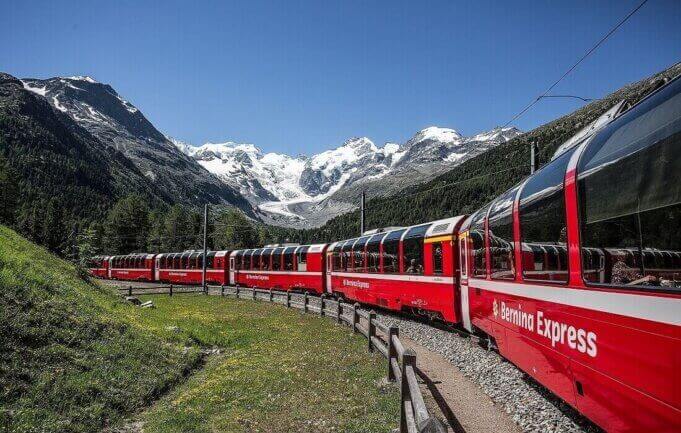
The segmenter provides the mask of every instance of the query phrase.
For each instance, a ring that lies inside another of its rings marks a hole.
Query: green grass
[[[119,422],[127,414],[140,410],[182,379],[200,359],[199,348],[193,347],[188,350],[178,341],[165,341],[129,319],[135,310],[112,292],[87,281],[77,268],[29,242],[5,227],[0,227],[0,417],[7,417],[5,410],[13,410],[12,431],[69,432],[97,431],[107,424]]]
[[[162,296],[150,297],[157,307],[138,317],[142,324],[171,339],[193,340],[203,345],[224,348],[224,352],[210,360],[205,368],[167,396],[140,418],[145,422],[144,432],[388,432],[396,427],[399,410],[397,390],[394,386],[381,386],[386,374],[385,361],[377,355],[367,355],[366,341],[352,334],[348,327],[336,325],[331,321],[267,303],[197,295],[171,297]]]
[[[157,309],[141,309],[123,301],[111,290],[89,281],[80,270],[33,244],[0,225],[0,430],[7,411],[13,411],[11,432],[96,432],[109,425],[119,425],[134,414],[145,422],[145,432],[295,432],[300,431],[371,432],[389,431],[397,424],[398,398],[395,388],[379,386],[385,374],[384,360],[366,354],[365,342],[334,322],[265,303],[191,295],[153,298]],[[204,369],[195,370],[202,362],[201,348],[221,347],[221,354],[209,357]]]

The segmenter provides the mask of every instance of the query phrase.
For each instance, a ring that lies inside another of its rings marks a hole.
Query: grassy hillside
[[[558,146],[621,100],[638,101],[653,89],[655,81],[661,78],[673,78],[681,73],[681,62],[653,76],[626,86],[601,99],[592,102],[576,111],[537,128],[467,161],[429,182],[406,189],[394,196],[372,199],[367,204],[367,228],[408,225],[463,214],[471,213],[524,178],[529,174],[529,143],[536,142],[539,148],[539,164],[547,163]],[[355,211],[335,218],[319,229],[301,231],[272,229],[272,238],[299,240],[303,242],[331,241],[356,236],[359,231],[359,212]]]
[[[377,354],[367,355],[366,340],[355,335],[348,328],[322,318],[268,303],[198,295],[148,297],[158,306],[138,317],[141,324],[171,339],[191,339],[205,346],[222,348],[220,354],[211,357],[205,368],[169,394],[153,407],[139,417],[146,433],[225,432],[268,432],[275,433],[298,432],[341,432],[348,433],[391,432],[397,426],[399,414],[399,397],[395,386],[380,386],[386,375],[385,360]]]
[[[198,432],[225,431],[298,432],[302,431],[387,432],[396,426],[400,407],[395,387],[382,388],[379,383],[385,375],[384,359],[367,355],[364,341],[331,321],[266,303],[196,295],[152,298],[158,307],[144,310],[122,300],[111,290],[87,279],[77,268],[0,225],[0,432],[11,410],[11,432],[89,432],[123,424],[128,417],[137,412],[146,432]],[[206,348],[219,348],[219,354],[206,359],[202,354]],[[185,380],[188,373],[198,366],[206,367]]]
[[[182,378],[199,359],[199,350],[195,347],[187,349],[181,342],[170,343],[131,321],[129,317],[133,308],[109,291],[85,280],[75,267],[20,237],[14,232],[0,225],[0,410],[15,410],[12,423],[16,431],[67,432],[95,431],[146,405]]]

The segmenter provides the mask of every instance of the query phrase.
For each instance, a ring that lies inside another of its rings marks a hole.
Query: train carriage
[[[495,341],[500,353],[604,429],[613,432],[681,432],[681,234],[681,80],[677,79],[618,117],[578,145],[568,149],[520,185],[513,188],[466,220],[458,237],[462,258],[461,281],[463,324],[468,331],[486,334]]]
[[[315,244],[313,245],[275,245],[260,249],[242,250],[234,251],[230,257],[230,284],[267,289],[307,291],[319,294],[325,292],[325,281],[323,275],[327,244]]]
[[[186,251],[179,253],[167,253],[156,255],[155,266],[155,281],[177,284],[203,284],[203,252],[193,251]],[[227,264],[230,251],[208,251],[206,255],[206,280],[207,284],[213,284],[222,285],[228,283],[228,271]]]
[[[108,278],[120,280],[139,281],[154,281],[154,254],[141,254],[134,254],[115,256],[109,257]]]
[[[95,256],[88,260],[86,264],[89,274],[95,277],[102,278],[108,278],[109,256]]]
[[[460,314],[457,304],[457,253],[455,236],[464,217],[460,216],[424,224],[377,233],[371,233],[358,238],[337,242],[331,245],[327,254],[327,286],[334,294],[355,301],[398,311],[409,310],[420,314],[454,323],[458,322]]]

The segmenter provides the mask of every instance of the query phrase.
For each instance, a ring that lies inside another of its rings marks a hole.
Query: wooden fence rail
[[[401,402],[400,433],[446,433],[446,428],[442,422],[428,411],[418,382],[416,371],[416,353],[411,349],[405,348],[399,338],[399,328],[392,326],[388,326],[377,321],[375,312],[361,309],[359,304],[350,304],[337,300],[333,300],[324,295],[317,297],[310,296],[307,292],[301,294],[284,291],[257,289],[224,285],[219,287],[220,296],[232,295],[242,299],[261,300],[284,305],[289,308],[294,308],[335,319],[340,323],[345,323],[351,327],[353,332],[362,334],[367,340],[367,347],[370,352],[377,351],[387,359],[388,379],[397,383],[400,387]],[[146,287],[128,288],[120,288],[130,294],[159,294],[158,289],[166,288],[170,297],[175,293],[204,293],[200,291],[179,291],[171,285],[151,288],[154,292],[138,293]],[[309,302],[314,299],[319,299],[319,305],[313,305]]]

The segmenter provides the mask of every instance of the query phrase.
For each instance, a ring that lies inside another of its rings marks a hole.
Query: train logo
[[[497,300],[495,299],[494,298],[493,305],[493,313],[495,318],[497,318],[499,313],[499,309]]]

